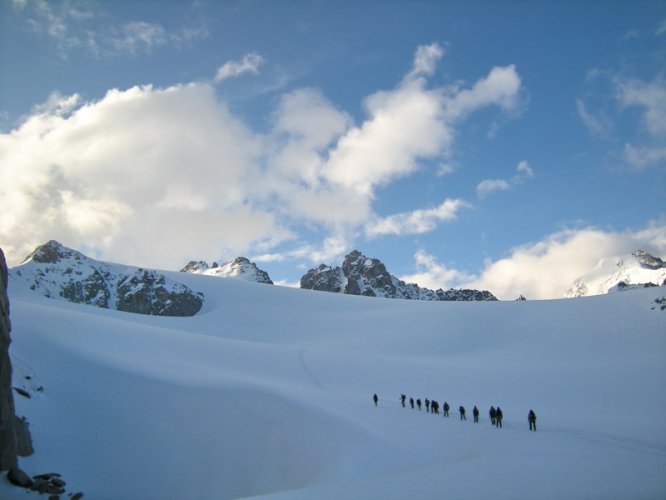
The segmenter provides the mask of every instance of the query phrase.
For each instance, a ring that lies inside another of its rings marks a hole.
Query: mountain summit
[[[564,297],[576,297],[603,294],[614,291],[620,291],[628,289],[662,285],[666,284],[666,263],[660,258],[654,256],[644,250],[636,250],[630,254],[609,259],[602,259],[593,270],[577,279],[566,293]]]
[[[105,308],[150,315],[171,316],[192,316],[200,310],[203,304],[203,295],[193,291],[183,284],[173,281],[157,271],[103,262],[92,259],[55,241],[51,240],[35,249],[20,265],[12,268],[12,275],[31,289],[49,298],[60,299]]]
[[[379,259],[367,257],[356,249],[345,257],[342,267],[332,267],[322,264],[318,268],[309,270],[301,279],[300,284],[301,288],[345,294],[432,301],[482,301],[497,300],[493,294],[487,291],[469,290],[457,290],[451,289],[447,291],[440,289],[435,291],[412,284],[407,283],[390,274],[383,263]]]
[[[221,265],[215,262],[211,265],[204,261],[191,261],[179,271],[185,272],[231,278],[237,278],[250,281],[267,284],[273,284],[267,272],[260,269],[255,264],[245,257],[237,257],[232,260]]]

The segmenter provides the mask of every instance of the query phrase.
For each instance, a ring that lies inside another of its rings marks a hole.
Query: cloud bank
[[[303,88],[284,94],[277,102],[268,131],[255,131],[231,111],[210,83],[196,82],[159,89],[150,85],[110,90],[100,100],[84,101],[80,96],[53,94],[12,131],[0,135],[0,209],[4,215],[0,223],[0,240],[13,263],[51,237],[76,247],[85,243],[100,258],[173,269],[194,256],[212,258],[248,253],[279,258],[334,258],[346,252],[354,235],[365,230],[369,236],[416,234],[433,230],[439,224],[454,219],[466,203],[462,200],[446,200],[436,208],[415,207],[411,212],[379,217],[372,208],[377,189],[431,165],[445,163],[452,153],[457,125],[474,111],[493,105],[507,112],[516,104],[522,84],[514,66],[492,69],[469,88],[458,85],[431,89],[427,82],[444,52],[437,44],[417,48],[412,67],[393,89],[374,92],[364,100],[365,118],[357,123],[315,88]],[[239,62],[229,62],[218,70],[217,81],[257,70],[264,58],[251,53]],[[292,249],[273,250],[288,244]]]
[[[490,290],[500,299],[511,300],[522,294],[529,299],[546,299],[561,298],[577,279],[593,270],[605,260],[625,256],[639,248],[658,256],[666,254],[666,224],[661,221],[651,223],[646,227],[638,230],[621,232],[605,231],[595,228],[573,229],[560,231],[548,236],[541,241],[520,246],[513,249],[507,257],[494,261],[488,261],[480,274],[475,276],[461,272],[440,263],[432,256],[422,251],[417,252],[414,257],[418,273],[400,278],[434,288],[472,288]]]

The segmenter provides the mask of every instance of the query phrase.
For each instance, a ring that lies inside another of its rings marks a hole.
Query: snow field
[[[256,496],[264,498],[446,498],[664,498],[666,494],[666,393],[666,313],[651,309],[655,298],[666,295],[662,287],[573,300],[484,303],[434,303],[345,296],[284,288],[176,272],[172,277],[207,296],[202,312],[191,318],[159,318],[116,312],[41,298],[10,279],[10,292],[15,379],[29,374],[46,388],[29,400],[16,395],[17,413],[29,419],[37,453],[20,461],[27,473],[61,472],[70,491],[83,491],[89,499],[217,499]],[[400,406],[399,394],[450,403],[450,419]],[[501,405],[505,416],[503,429],[492,428],[487,418],[489,405]],[[0,498],[26,498],[25,492],[0,485]],[[527,411],[536,410],[538,433],[527,431]],[[461,403],[467,408],[468,422],[459,422],[457,408]],[[481,412],[481,423],[473,424],[471,410],[476,403]],[[375,391],[381,399],[376,409],[371,398]]]

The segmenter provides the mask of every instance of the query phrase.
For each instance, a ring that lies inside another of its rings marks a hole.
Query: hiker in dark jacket
[[[459,408],[460,418],[460,420],[466,420],[465,412],[465,408],[461,405]]]
[[[479,422],[479,411],[477,407],[475,405],[473,409],[474,422],[477,423]]]
[[[401,401],[402,407],[405,407],[406,395],[402,394],[401,397]]]
[[[499,406],[498,406],[495,413],[496,413],[495,417],[496,421],[496,427],[501,428],[502,428],[502,423],[503,415],[502,411]]]
[[[373,399],[375,406],[379,405],[378,404],[378,398],[377,394],[374,394]]]
[[[449,417],[449,411],[450,407],[448,403],[446,402],[444,402],[443,407],[444,413],[443,411],[443,416],[445,417]]]
[[[535,431],[536,433],[536,415],[533,410],[530,410],[528,416],[529,427],[530,431]]]
[[[491,421],[491,425],[495,426],[496,424],[496,410],[492,405],[490,408],[489,414]]]
[[[422,403],[419,397],[416,401],[419,411],[421,411]]]
[[[425,400],[425,404],[427,412],[431,411],[430,410],[430,402],[427,397]]]
[[[414,408],[414,403],[415,403],[413,398],[411,396],[410,398],[410,405],[413,410]]]
[[[436,401],[431,401],[431,412],[435,414],[438,414],[439,412],[439,403]]]

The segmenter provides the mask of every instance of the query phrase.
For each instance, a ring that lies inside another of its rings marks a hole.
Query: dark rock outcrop
[[[134,274],[123,277],[119,282],[117,289],[117,309],[123,311],[149,315],[170,316],[192,316],[200,310],[203,302],[201,297],[189,290],[186,286],[179,283],[174,283],[167,287],[166,279],[163,275],[151,270],[138,269]]]
[[[0,470],[9,470],[17,467],[17,445],[15,431],[15,410],[11,380],[12,370],[9,354],[10,336],[9,301],[7,295],[7,280],[8,276],[5,258],[2,249],[0,249]]]
[[[435,291],[405,282],[390,274],[383,263],[379,259],[366,257],[360,251],[355,250],[346,256],[341,267],[332,267],[322,264],[317,268],[309,270],[301,279],[300,284],[301,288],[345,294],[434,301],[482,301],[497,300],[493,294],[487,291],[469,290],[457,290],[451,289],[447,291],[440,289]]]
[[[643,267],[648,269],[655,270],[666,267],[666,263],[660,258],[654,256],[642,250],[638,250],[632,253],[632,255],[639,263]]]
[[[13,277],[27,284],[31,289],[51,298],[59,298],[72,302],[142,314],[169,316],[192,316],[200,310],[203,304],[203,295],[193,291],[183,284],[173,281],[157,271],[147,270],[103,262],[92,259],[55,241],[51,240],[31,253],[22,264],[12,269]]]

